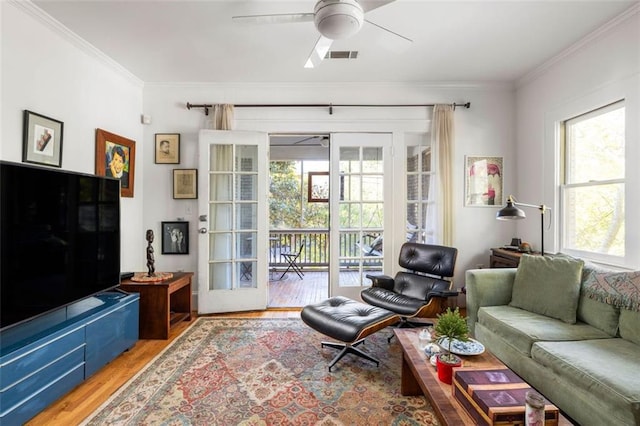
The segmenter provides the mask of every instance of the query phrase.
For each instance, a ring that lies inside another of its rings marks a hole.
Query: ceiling
[[[232,16],[241,15],[312,12],[316,1],[232,0],[169,1],[165,0],[118,1],[80,0],[32,0],[35,4],[145,82],[204,83],[405,82],[448,82],[517,81],[629,8],[638,1],[607,0],[533,1],[514,0],[488,1],[483,0],[457,1],[398,0],[368,12],[365,18],[411,39],[414,43],[402,43],[399,38],[368,23],[352,38],[333,42],[332,50],[358,50],[358,59],[326,59],[317,68],[305,69],[304,64],[318,38],[313,22],[252,25],[232,22]]]

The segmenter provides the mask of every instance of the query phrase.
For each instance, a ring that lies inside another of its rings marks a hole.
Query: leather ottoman
[[[301,317],[304,323],[315,330],[342,343],[328,342],[322,342],[321,345],[343,350],[329,363],[329,371],[341,358],[350,353],[362,357],[379,365],[379,361],[355,347],[363,342],[365,338],[381,329],[400,321],[400,316],[390,311],[363,303],[341,296],[336,296],[315,304],[305,306],[301,312]]]

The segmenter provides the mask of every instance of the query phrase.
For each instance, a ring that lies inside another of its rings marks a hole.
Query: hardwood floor
[[[190,326],[191,322],[181,322],[171,329],[169,340],[139,340],[132,349],[118,357],[87,380],[25,424],[29,426],[42,425],[63,425],[68,426],[77,425],[96,409],[176,338]],[[245,312],[220,315],[210,315],[215,317],[270,318],[300,318],[300,309],[288,309],[286,310],[271,310],[255,312]],[[193,318],[197,317],[195,312]]]

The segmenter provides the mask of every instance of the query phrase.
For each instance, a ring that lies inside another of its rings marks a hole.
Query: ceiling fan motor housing
[[[327,38],[334,40],[350,37],[358,32],[364,23],[364,13],[362,8],[356,0],[319,0],[315,6],[315,15],[314,20],[316,27],[321,34]]]

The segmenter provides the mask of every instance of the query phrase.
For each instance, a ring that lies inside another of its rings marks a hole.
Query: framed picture
[[[155,134],[155,164],[180,164],[180,134]]]
[[[465,156],[465,206],[478,206],[499,207],[503,205],[503,157],[487,156]]]
[[[197,199],[197,169],[173,169],[173,199]]]
[[[329,172],[308,172],[308,202],[329,202]]]
[[[25,162],[52,166],[61,168],[62,162],[63,122],[24,109],[23,130],[23,154],[22,161]]]
[[[162,228],[162,254],[189,254],[189,223],[185,221],[177,221],[175,222],[161,222]]]
[[[101,129],[96,129],[96,174],[103,176],[119,178],[121,182],[121,197],[134,197],[135,161],[135,142],[131,140],[106,131]]]

